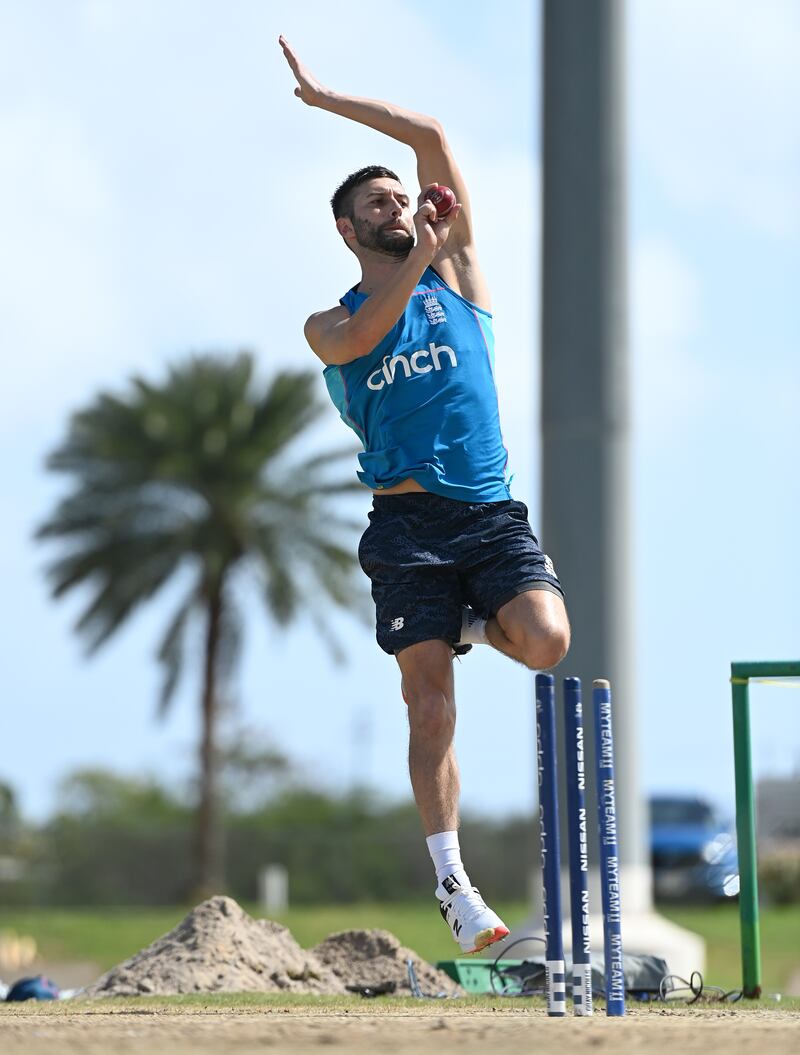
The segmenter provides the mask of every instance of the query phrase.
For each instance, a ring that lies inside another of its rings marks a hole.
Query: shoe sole
[[[465,954],[470,954],[478,952],[490,945],[507,937],[510,932],[508,928],[503,925],[492,928],[488,928],[480,932],[476,935],[474,948],[467,950],[461,950]]]

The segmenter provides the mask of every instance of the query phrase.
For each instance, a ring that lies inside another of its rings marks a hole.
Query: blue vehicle
[[[739,871],[735,839],[729,827],[721,821],[708,803],[696,797],[675,795],[658,795],[650,798],[650,845],[655,901],[702,901],[723,900],[739,893]]]

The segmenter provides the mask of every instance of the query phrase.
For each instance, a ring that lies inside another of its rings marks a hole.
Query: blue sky
[[[89,664],[71,630],[80,599],[50,603],[41,572],[47,554],[30,540],[63,485],[43,472],[43,457],[62,438],[68,414],[104,388],[120,389],[133,371],[158,379],[166,362],[191,350],[256,349],[263,371],[316,363],[301,336],[309,312],[332,304],[358,277],[330,221],[326,198],[345,173],[377,159],[413,183],[413,160],[407,149],[297,102],[276,39],[283,31],[322,81],[344,91],[392,99],[442,120],[471,187],[481,253],[495,301],[498,388],[517,495],[538,519],[539,105],[538,5],[509,0],[500,21],[489,4],[467,1],[444,30],[429,4],[400,0],[387,9],[352,3],[185,0],[0,0],[0,337],[4,366],[0,568],[5,589],[2,778],[11,782],[28,817],[52,810],[57,779],[79,766],[101,765],[183,781],[192,771],[197,733],[197,680],[188,678],[166,723],[154,722],[158,675],[153,655],[172,600],[162,596]],[[790,0],[631,0],[628,23],[630,345],[633,399],[633,560],[641,775],[646,789],[695,789],[729,809],[733,792],[728,665],[731,659],[800,657],[798,526],[800,187],[800,8]],[[336,788],[360,778],[395,796],[406,794],[406,725],[393,662],[378,651],[370,632],[342,619],[351,662],[334,669],[308,623],[278,634],[250,599],[237,720],[272,737],[310,776]],[[529,808],[535,798],[531,675],[479,648],[457,670],[458,737],[466,807],[493,813]],[[755,770],[783,774],[800,771],[800,689],[755,688]],[[345,432],[332,408],[319,443],[340,444]]]

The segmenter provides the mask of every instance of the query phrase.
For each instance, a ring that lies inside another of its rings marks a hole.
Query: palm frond
[[[265,593],[266,602],[271,615],[279,625],[285,626],[293,619],[299,607],[300,593],[296,579],[288,570],[287,565],[276,555],[271,555],[264,560],[267,573],[267,579]]]
[[[243,623],[230,598],[223,595],[223,602],[221,611],[217,657],[217,675],[220,685],[226,693],[229,692],[241,654],[243,639]]]
[[[321,616],[321,614],[312,608],[310,612],[311,621],[319,637],[335,664],[340,665],[344,663],[346,656],[346,652],[339,639],[333,630],[331,624]]]
[[[315,475],[319,469],[345,461],[353,463],[359,451],[358,447],[351,444],[347,446],[328,451],[324,451],[319,454],[308,457],[297,464],[294,471],[301,478],[311,474]],[[364,489],[361,484],[362,493]]]
[[[116,574],[98,573],[88,584],[95,587],[94,596],[77,621],[75,628],[78,633],[87,639],[87,650],[91,655],[112,636],[135,610],[154,596],[178,568],[182,557],[168,552],[140,562]]]
[[[183,670],[184,641],[187,624],[197,604],[197,592],[193,592],[181,603],[172,619],[162,640],[157,655],[158,660],[164,670],[164,674],[157,711],[159,719],[164,717],[172,700]]]
[[[257,440],[265,464],[272,459],[312,424],[319,420],[323,406],[316,395],[317,377],[310,371],[282,371],[275,376],[267,392],[256,408],[252,429],[253,437]]]

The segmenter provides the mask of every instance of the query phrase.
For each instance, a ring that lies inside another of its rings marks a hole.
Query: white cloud
[[[477,218],[477,236],[483,267],[491,289],[496,343],[496,377],[504,441],[509,452],[509,471],[514,474],[512,489],[514,497],[527,502],[534,520],[538,519],[539,381],[540,258],[540,166],[532,157],[509,154],[482,157],[476,153],[466,155],[464,163],[471,173],[471,191]]]
[[[696,470],[705,452],[721,443],[729,460],[738,441],[737,465],[741,469],[753,459],[752,472],[768,451],[773,465],[792,454],[797,442],[797,407],[800,396],[800,357],[776,343],[785,338],[797,345],[796,335],[773,334],[765,323],[759,347],[745,347],[726,319],[718,318],[708,276],[677,242],[664,237],[641,236],[631,249],[631,354],[635,419],[639,441],[649,449],[661,446],[667,433],[675,445],[680,435],[697,449],[692,464]],[[736,439],[724,439],[729,430],[735,430]]]
[[[47,415],[61,405],[66,394],[75,394],[74,382],[95,371],[107,348],[109,339],[125,317],[123,292],[119,287],[115,252],[117,220],[113,197],[101,162],[77,121],[56,104],[48,110],[22,107],[0,113],[0,227],[4,235],[0,261],[0,342],[9,355],[10,388],[14,396],[4,415],[4,427],[12,427],[28,413]]]
[[[630,264],[631,348],[633,405],[637,429],[647,442],[660,442],[664,431],[674,432],[677,425],[708,411],[708,404],[714,393],[713,379],[707,366],[696,354],[698,332],[701,321],[701,292],[698,278],[690,264],[672,243],[659,238],[645,238],[632,246]]]
[[[764,0],[757,4],[742,0],[638,0],[630,8],[631,107],[634,137],[674,198],[685,205],[744,221],[752,228],[775,237],[791,236],[800,230],[800,123],[797,104],[800,97],[800,6],[793,0]]]

